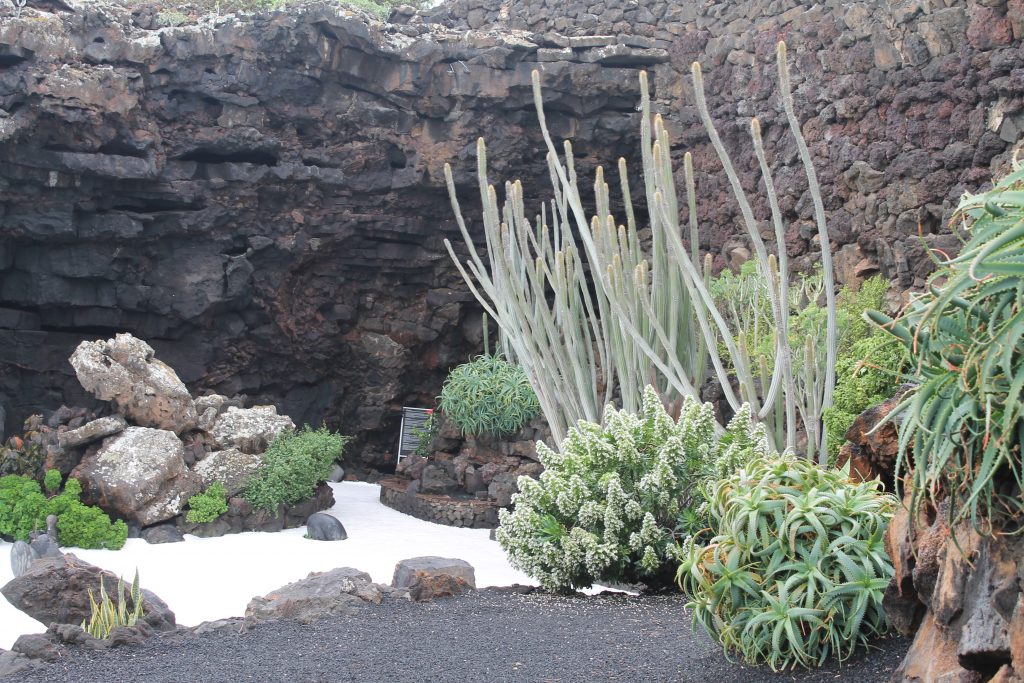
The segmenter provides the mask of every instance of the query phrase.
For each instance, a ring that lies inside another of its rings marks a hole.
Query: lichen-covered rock
[[[111,435],[119,433],[129,426],[122,415],[113,415],[93,420],[78,428],[58,433],[58,443],[63,448],[71,448],[81,446]]]
[[[89,590],[98,595],[101,575],[106,589],[115,591],[119,576],[81,560],[71,553],[58,557],[43,558],[33,563],[26,573],[13,579],[0,589],[0,593],[15,607],[42,623],[79,624],[91,616]],[[152,628],[163,631],[175,629],[175,617],[164,601],[143,587],[142,591],[144,615],[143,620]],[[130,582],[132,577],[125,577],[125,582]]]
[[[284,619],[291,619],[305,624],[334,615],[354,615],[370,604],[380,604],[384,597],[386,588],[373,583],[369,574],[352,568],[344,567],[321,573],[310,573],[307,578],[286,585],[264,596],[253,598],[247,606],[245,614],[247,621],[259,623]]]
[[[219,481],[225,485],[227,496],[231,497],[242,491],[256,474],[261,466],[263,459],[260,454],[246,453],[238,449],[232,448],[225,450],[212,452],[194,466],[194,472],[201,477],[204,489]]]
[[[71,475],[82,482],[84,501],[98,505],[140,526],[148,526],[180,514],[186,501],[201,489],[201,476],[187,470],[184,459],[184,445],[172,431],[140,427],[130,427],[121,433],[106,439],[96,453],[85,458]]]
[[[439,597],[447,597],[461,594],[476,589],[474,568],[465,560],[426,556],[402,560],[396,564],[392,584],[394,588],[408,588],[411,598],[417,601],[424,601]]]
[[[81,343],[69,360],[82,386],[99,399],[113,402],[116,408],[134,424],[180,433],[195,426],[196,416],[194,403],[186,387],[172,368],[155,358],[155,352],[147,343],[128,334],[118,334],[113,339]]]
[[[278,415],[276,406],[257,406],[247,409],[230,407],[222,414],[218,416],[210,432],[216,446],[223,449],[237,449],[245,453],[255,454],[263,452],[271,440],[281,432],[296,429],[293,421],[286,415]]]

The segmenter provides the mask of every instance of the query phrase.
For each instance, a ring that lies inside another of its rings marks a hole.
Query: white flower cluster
[[[683,517],[696,515],[703,504],[701,489],[719,469],[742,464],[758,454],[770,452],[763,428],[752,426],[748,411],[737,416],[722,437],[716,438],[712,406],[687,399],[676,422],[667,413],[653,387],[645,390],[641,414],[636,415],[606,407],[604,427],[583,421],[569,431],[559,454],[539,442],[536,450],[545,469],[538,481],[521,477],[514,512],[502,511],[497,537],[512,563],[550,590],[559,591],[588,586],[597,581],[669,585],[681,554],[675,530]]]

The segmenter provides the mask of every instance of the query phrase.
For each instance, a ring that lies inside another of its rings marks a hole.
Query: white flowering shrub
[[[501,510],[497,539],[514,565],[554,592],[590,586],[595,582],[644,583],[650,588],[671,587],[681,554],[678,542],[704,526],[702,486],[712,477],[771,453],[763,427],[752,425],[748,409],[740,412],[730,423],[724,434],[717,437],[712,406],[687,399],[676,422],[669,416],[653,388],[647,387],[639,416],[608,407],[605,412],[606,427],[583,421],[570,430],[558,453],[538,442],[538,454],[545,469],[538,480],[522,476],[518,483],[520,491],[513,499],[514,511]]]

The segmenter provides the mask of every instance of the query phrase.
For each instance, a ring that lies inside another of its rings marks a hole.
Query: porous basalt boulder
[[[402,560],[396,564],[392,581],[392,587],[408,589],[413,600],[425,601],[440,597],[450,597],[476,589],[474,568],[465,560],[428,556]]]
[[[243,490],[257,473],[263,461],[263,455],[248,453],[233,448],[225,450],[212,452],[196,464],[192,470],[202,478],[202,488],[207,488],[217,482],[223,483],[228,497],[234,496]]]
[[[290,431],[295,430],[295,423],[286,415],[278,415],[276,406],[255,406],[249,409],[230,407],[217,417],[210,431],[215,446],[224,449],[236,449],[249,454],[262,453],[272,439],[285,430]]]
[[[255,623],[260,623],[282,619],[290,619],[307,624],[333,615],[355,615],[370,604],[380,604],[386,595],[395,594],[391,588],[373,583],[369,574],[352,568],[344,567],[320,573],[311,573],[304,579],[286,585],[264,596],[252,598],[245,611],[246,620]]]
[[[894,576],[883,601],[887,616],[899,631],[915,637],[906,658],[891,680],[895,683],[972,683],[986,681],[1020,681],[1024,670],[1024,593],[1020,590],[1024,579],[1024,539],[1007,535],[983,536],[963,522],[952,528],[945,522],[949,512],[943,504],[935,511],[923,504],[916,519],[911,519],[908,505],[897,512],[886,534],[886,546],[894,565]]]
[[[91,616],[89,591],[98,596],[101,576],[107,590],[116,590],[119,576],[83,561],[72,554],[67,554],[60,557],[43,558],[33,563],[26,573],[13,579],[0,589],[0,593],[15,607],[44,624],[79,624]],[[161,631],[173,630],[175,626],[175,615],[162,600],[144,587],[142,591],[144,616],[142,620],[153,629]]]
[[[85,458],[72,474],[82,483],[84,501],[95,504],[141,526],[148,526],[179,515],[188,499],[200,491],[202,481],[199,475],[189,471],[185,466],[183,444],[172,431],[141,427],[129,427],[121,433],[106,439],[96,453]]]
[[[79,428],[58,432],[58,443],[62,449],[72,448],[82,446],[103,438],[122,432],[128,425],[123,415],[113,415],[92,420]]]
[[[155,351],[147,343],[129,334],[118,334],[113,339],[82,342],[69,359],[82,386],[100,400],[112,401],[117,410],[134,424],[180,433],[195,426],[197,417],[193,400],[184,384],[172,368],[155,358]]]

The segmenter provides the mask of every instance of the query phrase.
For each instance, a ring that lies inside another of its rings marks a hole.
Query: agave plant
[[[828,470],[802,459],[785,456],[759,460],[717,483],[710,492],[710,529],[687,545],[676,579],[689,597],[695,626],[699,623],[721,643],[727,654],[736,652],[748,663],[766,663],[774,670],[800,666],[820,666],[830,655],[844,660],[871,637],[885,633],[889,627],[880,601],[894,571],[883,545],[885,531],[896,505],[895,497],[880,492],[878,481],[853,483],[847,470]]]
[[[125,599],[125,587],[123,579],[119,577],[117,587],[117,601],[116,606],[106,591],[102,574],[100,578],[99,602],[96,600],[91,589],[89,591],[91,614],[90,619],[82,621],[81,628],[93,637],[100,639],[107,639],[114,628],[122,626],[132,626],[144,615],[143,604],[138,572],[137,570],[129,592],[132,605],[131,611]]]
[[[897,479],[909,469],[913,501],[910,509],[918,511],[918,501],[949,497],[951,521],[969,518],[976,529],[984,533],[1011,520],[1018,522],[1024,510],[1021,494],[1024,477],[1021,450],[1024,439],[1024,203],[1024,168],[1017,168],[986,193],[964,196],[954,215],[970,237],[958,257],[947,260],[930,279],[927,290],[913,299],[897,321],[872,310],[867,317],[906,345],[919,383],[890,415],[889,420],[901,415]]]

